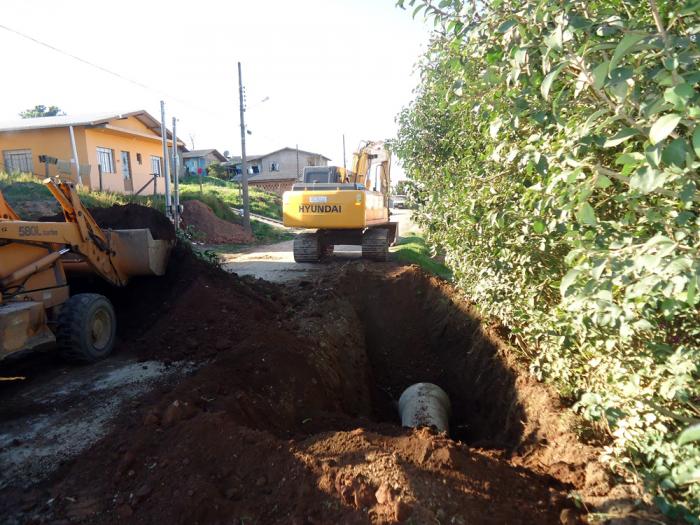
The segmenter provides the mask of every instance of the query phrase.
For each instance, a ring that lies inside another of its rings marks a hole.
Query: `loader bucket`
[[[165,274],[170,254],[175,241],[159,240],[154,240],[149,229],[131,229],[127,230],[109,230],[110,243],[116,253],[112,258],[113,262],[120,272],[128,277],[153,275],[160,276]]]

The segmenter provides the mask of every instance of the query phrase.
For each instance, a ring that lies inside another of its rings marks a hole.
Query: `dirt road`
[[[549,389],[533,380],[504,343],[450,285],[417,269],[390,263],[369,263],[344,254],[328,267],[282,285],[226,273],[202,262],[184,246],[177,246],[165,277],[136,280],[126,288],[104,290],[114,304],[120,328],[116,354],[99,364],[81,367],[64,366],[51,354],[35,354],[0,363],[0,376],[25,376],[23,381],[0,383],[0,513],[3,523],[274,524],[376,523],[455,524],[581,524],[586,508],[616,516],[633,510],[639,495],[627,486],[613,487],[605,470],[596,460],[599,450],[577,437],[575,418]],[[438,384],[451,398],[450,433],[401,427],[396,401],[406,387],[422,381]]]
[[[323,270],[324,266],[316,264],[299,264],[294,262],[292,250],[293,241],[287,241],[253,248],[240,253],[226,253],[221,256],[224,269],[242,276],[248,275],[278,283],[286,283],[300,279],[308,279],[310,275]],[[418,231],[418,227],[412,222],[411,210],[403,209],[392,209],[392,220],[399,222],[399,235],[405,235],[410,232]],[[361,250],[359,246],[339,245],[335,247],[333,262],[342,263],[356,260],[361,257]]]

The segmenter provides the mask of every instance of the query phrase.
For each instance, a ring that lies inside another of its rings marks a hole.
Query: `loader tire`
[[[75,294],[62,305],[58,318],[58,324],[56,338],[61,356],[65,359],[73,362],[92,363],[104,358],[112,352],[115,343],[116,325],[116,316],[111,302],[105,297],[99,294],[91,293]]]
[[[308,232],[299,234],[294,238],[293,249],[294,260],[297,262],[317,262],[321,259],[322,253],[319,236],[316,232],[310,233]]]
[[[383,262],[387,260],[388,256],[388,249],[389,245],[388,240],[388,230],[384,228],[373,228],[368,230],[363,234],[362,243],[362,257],[374,261]]]

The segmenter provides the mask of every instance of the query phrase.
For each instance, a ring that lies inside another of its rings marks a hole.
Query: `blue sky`
[[[0,47],[3,51],[3,95],[0,99],[0,121],[14,119],[19,111],[38,104],[57,105],[69,114],[145,109],[159,118],[159,99],[166,100],[168,124],[173,114],[178,117],[178,134],[190,148],[215,148],[235,154],[240,152],[236,63],[241,60],[247,91],[248,153],[260,153],[287,146],[317,151],[342,164],[342,133],[346,134],[348,157],[360,140],[390,138],[396,133],[395,116],[410,100],[417,79],[412,70],[429,38],[429,26],[422,20],[412,20],[410,12],[395,8],[393,0],[201,1],[195,2],[128,0],[118,2],[26,0],[4,4],[1,23],[149,86],[146,90],[0,29]]]

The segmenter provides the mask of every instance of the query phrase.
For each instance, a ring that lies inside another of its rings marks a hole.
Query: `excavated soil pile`
[[[354,263],[315,282],[303,281],[285,288],[212,270],[183,248],[177,249],[171,270],[158,284],[141,284],[113,298],[122,323],[129,326],[118,351],[132,351],[146,359],[187,359],[196,369],[175,387],[152,392],[122,415],[109,435],[58,473],[49,483],[14,501],[11,510],[18,521],[65,519],[87,523],[318,524],[333,523],[576,524],[580,519],[566,495],[574,488],[590,505],[610,490],[606,474],[594,460],[595,450],[577,440],[555,398],[519,370],[501,344],[482,328],[474,313],[462,303],[451,288],[416,269]],[[400,429],[394,404],[403,389],[416,381],[434,381],[449,393],[453,402],[452,438],[428,429]]]
[[[213,244],[228,244],[249,243],[254,241],[253,237],[245,232],[242,226],[221,219],[215,215],[211,208],[201,201],[195,200],[188,200],[183,203],[184,210],[182,214],[182,220],[185,225],[193,228],[205,237],[205,242]]]
[[[138,229],[149,228],[154,239],[169,240],[175,240],[175,231],[171,222],[164,214],[153,208],[131,203],[124,205],[114,205],[108,208],[89,208],[90,213],[101,228],[108,229]],[[65,219],[62,213],[56,215],[40,217],[39,220],[45,222],[63,222]]]

